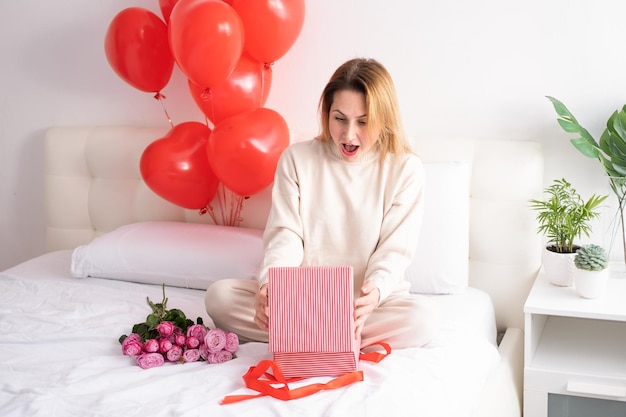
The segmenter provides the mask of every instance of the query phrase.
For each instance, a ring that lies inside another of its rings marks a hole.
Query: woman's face
[[[353,90],[340,90],[335,93],[329,113],[329,130],[333,141],[345,161],[352,162],[357,160],[370,151],[375,143],[375,139],[370,138],[367,128],[367,114],[365,98],[364,94]]]

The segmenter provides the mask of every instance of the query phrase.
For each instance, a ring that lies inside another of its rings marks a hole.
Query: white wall
[[[294,133],[317,132],[317,102],[323,85],[337,65],[354,56],[373,56],[384,63],[395,78],[407,131],[418,138],[459,137],[507,140],[535,140],[543,143],[546,151],[546,183],[563,175],[586,195],[593,191],[609,193],[601,170],[596,161],[584,159],[568,142],[568,137],[556,124],[555,115],[545,95],[552,95],[564,101],[591,133],[599,137],[609,113],[626,103],[626,56],[621,49],[626,30],[623,20],[626,4],[621,0],[529,0],[522,2],[447,0],[308,0],[304,28],[294,47],[274,65],[273,84],[267,106],[281,113]],[[25,0],[0,2],[2,21],[0,94],[0,270],[44,252],[43,171],[43,134],[49,126],[125,124],[155,126],[169,125],[159,101],[121,81],[107,63],[104,53],[104,35],[113,16],[126,7],[145,7],[160,15],[157,0]],[[188,94],[182,74],[176,69],[171,83],[162,91],[167,97],[164,104],[174,123],[204,119]]]

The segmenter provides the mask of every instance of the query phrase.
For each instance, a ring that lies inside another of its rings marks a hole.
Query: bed
[[[239,226],[214,226],[211,216],[175,206],[156,196],[141,180],[138,163],[143,148],[168,131],[162,128],[118,126],[52,127],[45,136],[47,253],[0,272],[0,416],[100,416],[123,415],[178,416],[338,416],[354,415],[433,416],[521,416],[523,347],[523,304],[541,263],[541,242],[527,201],[542,193],[543,159],[540,144],[525,141],[415,140],[414,147],[428,166],[432,200],[415,261],[406,273],[414,292],[426,293],[441,309],[443,320],[436,337],[426,348],[393,350],[381,363],[360,362],[365,380],[290,402],[264,397],[221,406],[224,396],[255,393],[245,387],[242,377],[250,367],[271,356],[265,343],[241,343],[234,360],[219,364],[202,362],[175,364],[144,370],[122,352],[117,338],[149,314],[146,298],[160,302],[164,283],[170,308],[181,308],[190,318],[203,317],[207,325],[213,326],[204,309],[204,289],[210,280],[251,274],[260,254],[258,244],[269,208],[269,188],[245,200]],[[79,271],[88,256],[98,270]],[[314,378],[297,384],[324,382],[329,378]]]

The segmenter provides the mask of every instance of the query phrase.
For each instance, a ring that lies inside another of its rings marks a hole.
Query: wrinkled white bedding
[[[187,416],[349,416],[471,416],[478,403],[486,379],[500,359],[495,343],[495,326],[492,303],[484,292],[471,288],[464,294],[433,296],[442,309],[444,320],[440,334],[427,348],[395,350],[378,365],[362,361],[360,367],[364,372],[364,381],[337,390],[321,392],[306,398],[285,402],[271,398],[260,398],[227,405],[218,405],[225,395],[254,393],[245,388],[242,378],[250,366],[270,357],[266,344],[252,343],[241,345],[235,360],[220,365],[210,365],[205,362],[166,365],[144,371],[136,365],[133,359],[122,355],[118,337],[129,332],[132,324],[143,321],[149,312],[146,297],[158,303],[161,299],[161,286],[93,278],[73,279],[70,274],[71,251],[58,251],[41,256],[0,273],[0,416],[6,416]],[[168,308],[181,308],[191,320],[200,315],[211,326],[204,309],[204,291],[167,287]],[[314,378],[305,382],[324,382],[329,378]]]

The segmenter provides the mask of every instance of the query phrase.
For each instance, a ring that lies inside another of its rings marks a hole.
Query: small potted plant
[[[609,195],[600,196],[593,194],[586,202],[566,179],[557,179],[543,191],[549,197],[544,200],[530,199],[531,209],[538,211],[537,218],[539,223],[538,232],[544,234],[547,239],[546,250],[544,251],[543,262],[544,269],[552,284],[563,286],[571,286],[573,282],[574,265],[573,260],[579,246],[575,244],[575,240],[585,236],[589,237],[592,230],[591,221],[599,217],[600,213],[596,209]]]
[[[609,276],[608,271],[608,256],[606,250],[601,246],[594,244],[590,244],[581,247],[578,249],[574,258],[574,263],[576,268],[574,274],[574,283],[577,291],[583,298],[596,298],[602,295],[605,291]]]

